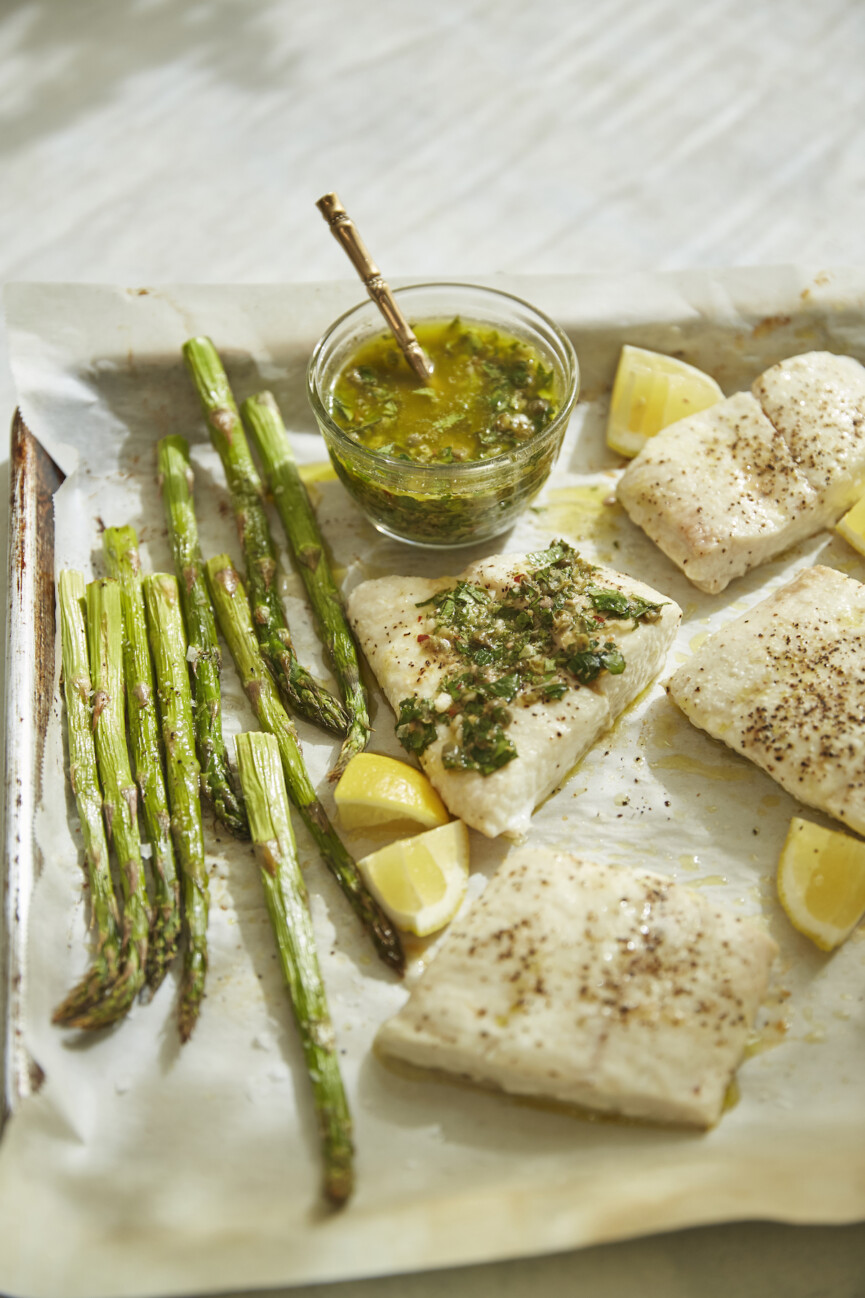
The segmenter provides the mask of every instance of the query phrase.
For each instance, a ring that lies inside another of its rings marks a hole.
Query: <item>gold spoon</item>
[[[428,384],[432,376],[433,366],[422,349],[413,331],[399,308],[391,290],[370,255],[336,193],[328,193],[318,200],[316,204],[334,235],[345,251],[357,271],[371,298],[376,304],[384,317],[408,363],[422,384]]]

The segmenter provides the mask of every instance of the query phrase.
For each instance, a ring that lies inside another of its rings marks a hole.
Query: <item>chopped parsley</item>
[[[409,459],[422,465],[484,460],[511,452],[531,441],[553,421],[562,401],[554,370],[544,363],[545,358],[529,341],[482,323],[457,318],[415,321],[415,332],[434,369],[430,383],[419,387],[390,333],[384,333],[361,344],[337,377],[329,399],[332,417],[350,437],[368,449],[392,457],[394,444]]]
[[[436,737],[436,718],[429,701],[413,696],[401,702],[397,726],[397,733],[401,744],[408,752],[422,753]]]
[[[434,632],[421,638],[427,652],[457,657],[461,668],[443,678],[434,704],[415,695],[401,701],[396,732],[400,743],[409,751],[420,755],[437,737],[439,726],[448,725],[451,733],[442,750],[442,762],[447,769],[476,770],[487,776],[514,759],[518,753],[507,731],[513,716],[512,708],[554,703],[572,689],[592,684],[604,671],[614,676],[626,670],[626,660],[615,642],[603,634],[607,621],[655,621],[662,606],[597,584],[598,570],[584,561],[566,541],[558,540],[545,550],[527,556],[527,572],[517,574],[497,599],[482,587],[462,580],[416,605],[433,613]]]
[[[631,600],[622,592],[596,587],[588,587],[586,593],[597,611],[610,614],[618,618],[655,620],[662,605],[650,602],[638,597]]]

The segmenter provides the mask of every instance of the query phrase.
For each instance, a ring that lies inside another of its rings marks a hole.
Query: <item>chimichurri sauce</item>
[[[418,340],[434,368],[431,384],[421,387],[391,335],[386,333],[362,345],[341,372],[329,399],[333,420],[365,448],[420,464],[445,464],[464,461],[482,461],[514,450],[543,430],[554,419],[559,403],[554,374],[530,343],[489,326],[455,318],[449,321],[425,321],[414,326]]]
[[[420,755],[436,738],[439,725],[451,726],[451,737],[442,750],[442,762],[446,769],[475,770],[488,776],[519,755],[508,732],[514,708],[557,701],[570,690],[591,684],[603,671],[616,676],[626,669],[625,657],[606,633],[606,624],[657,620],[662,606],[597,584],[600,574],[563,540],[557,540],[545,551],[529,555],[525,571],[516,574],[497,600],[487,589],[461,581],[417,606],[432,610],[434,630],[422,636],[425,651],[453,665],[434,700],[413,695],[400,702],[396,733],[404,749]]]

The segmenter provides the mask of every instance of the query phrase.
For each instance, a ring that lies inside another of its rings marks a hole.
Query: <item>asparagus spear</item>
[[[157,693],[166,757],[166,767],[172,827],[180,866],[187,942],[180,990],[179,1029],[182,1043],[188,1040],[194,1028],[204,994],[207,966],[208,877],[206,868],[199,794],[200,769],[195,752],[192,702],[186,654],[187,650],[177,580],[170,574],[152,574],[143,579],[151,647],[156,673]]]
[[[265,509],[261,482],[253,461],[229,383],[216,349],[208,338],[194,338],[185,343],[182,351],[202,404],[212,442],[220,456],[225,471],[244,555],[256,633],[264,656],[291,710],[335,734],[346,735],[349,721],[341,704],[323,687],[318,684],[297,658],[275,583],[277,565]]]
[[[344,699],[350,722],[348,734],[329,778],[338,779],[351,758],[365,748],[370,735],[367,699],[362,680],[354,641],[306,489],[300,477],[280,411],[272,394],[266,391],[246,400],[240,408],[264,467],[289,544],[317,620],[320,635],[330,656]]]
[[[162,438],[158,445],[158,467],[187,636],[191,651],[194,688],[194,722],[197,752],[203,776],[204,788],[220,821],[237,837],[248,838],[249,832],[245,809],[232,785],[221,726],[220,658],[213,612],[203,575],[203,567],[192,495],[193,478],[187,441],[178,435]]]
[[[61,629],[63,680],[67,717],[70,777],[81,824],[86,866],[89,880],[92,921],[97,943],[89,971],[54,1012],[53,1022],[85,1028],[97,1028],[113,1022],[127,1011],[136,991],[135,972],[124,968],[119,914],[111,876],[92,726],[90,699],[92,691],[86,639],[84,599],[85,581],[80,572],[65,570],[59,574],[58,589]]]
[[[181,928],[179,886],[171,836],[170,820],[161,757],[159,725],[153,693],[153,681],[136,532],[128,527],[107,528],[103,536],[103,550],[109,577],[120,581],[125,632],[124,661],[128,725],[136,778],[142,801],[144,822],[152,853],[151,862],[154,886],[153,921],[149,938],[146,976],[148,985],[155,991],[162,981],[177,951]]]
[[[133,996],[145,982],[150,917],[137,820],[137,790],[130,770],[125,729],[123,670],[123,621],[122,596],[119,583],[111,580],[89,582],[86,589],[87,633],[92,682],[94,688],[92,719],[98,765],[104,796],[103,806],[109,838],[113,843],[119,866],[124,901],[123,930],[124,949]]]
[[[257,644],[250,609],[242,583],[227,554],[208,560],[207,573],[220,631],[230,650],[245,690],[261,726],[276,738],[282,760],[288,792],[325,861],[386,964],[399,972],[404,971],[404,956],[398,935],[390,921],[366,889],[356,866],[329,821],[309,778],[294,727],[280,702],[278,693]]]
[[[335,1204],[345,1202],[352,1190],[352,1125],[339,1068],[334,1036],[317,955],[305,884],[299,867],[277,742],[272,735],[259,732],[240,734],[235,740],[238,765],[247,802],[252,834],[260,864],[265,898],[312,1085],[325,1168],[325,1193]]]

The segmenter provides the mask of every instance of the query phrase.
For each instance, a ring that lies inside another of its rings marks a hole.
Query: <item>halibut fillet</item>
[[[652,437],[624,472],[617,486],[617,497],[630,516],[699,589],[718,594],[734,579],[826,526],[831,526],[858,498],[865,486],[865,368],[852,358],[815,351],[783,361],[763,373],[752,385],[752,393],[740,393],[674,424]]]
[[[814,566],[709,637],[667,683],[670,696],[693,723],[754,762],[801,802],[825,812],[865,835],[865,585],[825,566]]]
[[[707,1128],[717,1122],[766,989],[777,947],[758,921],[726,913],[703,894],[656,874],[593,863],[574,854],[527,847],[511,853],[467,912],[455,921],[444,944],[416,985],[402,1009],[379,1029],[375,1046],[380,1055],[521,1095],[534,1096],[642,1119]]]
[[[590,685],[574,685],[560,700],[513,707],[509,734],[518,755],[492,774],[446,768],[441,754],[454,735],[454,723],[441,722],[436,740],[418,757],[421,765],[452,814],[491,838],[503,834],[519,838],[528,831],[532,811],[554,790],[599,737],[662,669],[682,615],[677,605],[647,585],[597,567],[597,582],[631,597],[662,605],[654,621],[608,621],[603,633],[615,642],[625,658],[625,670],[616,676],[603,671]],[[434,702],[441,696],[442,680],[466,664],[451,652],[430,648],[436,617],[430,607],[419,607],[432,596],[460,581],[476,584],[497,597],[527,568],[530,556],[505,554],[472,565],[457,577],[437,578],[386,577],[362,583],[348,596],[347,613],[360,645],[391,707],[398,714],[402,700],[414,696]]]

